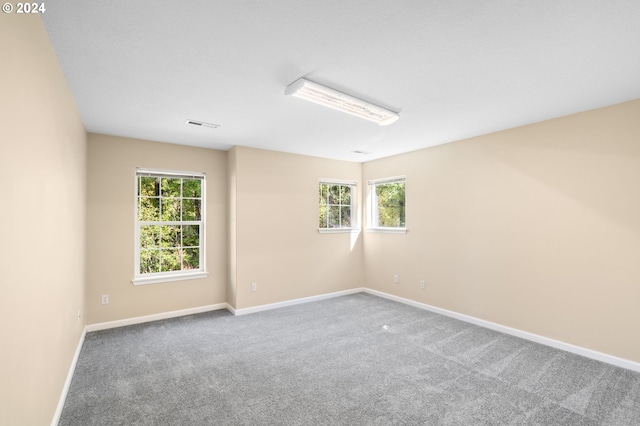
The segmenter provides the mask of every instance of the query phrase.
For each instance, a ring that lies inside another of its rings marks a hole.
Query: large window
[[[402,231],[406,230],[405,211],[405,177],[397,177],[386,179],[372,180],[368,182],[369,188],[369,229],[376,230]]]
[[[320,181],[319,186],[319,232],[349,231],[357,228],[357,218],[355,205],[357,196],[356,193],[356,182]]]
[[[133,284],[143,284],[202,277],[206,275],[204,261],[204,218],[205,176],[201,173],[187,173],[137,169],[136,176],[135,271]]]

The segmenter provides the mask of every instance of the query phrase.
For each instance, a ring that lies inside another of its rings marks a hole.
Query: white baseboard
[[[218,303],[220,304],[209,305],[198,307],[155,314],[124,319],[87,325],[86,330],[88,332],[96,331],[148,322],[166,319],[195,314],[222,309],[227,309],[228,305],[225,303]]]
[[[553,339],[506,326],[456,312],[367,288],[355,288],[353,289],[262,305],[247,308],[237,309],[226,303],[217,304],[139,317],[89,325],[85,328],[85,332],[95,331],[158,320],[222,309],[226,309],[235,316],[243,315],[337,297],[363,292],[443,315],[469,323],[562,350],[633,371],[640,372],[640,363]]]
[[[362,292],[364,288],[357,288],[353,289],[340,291],[302,298],[268,304],[255,306],[253,307],[238,309],[233,308],[229,309],[233,314],[238,316],[274,309],[306,303],[328,299]]]
[[[95,331],[194,314],[216,310],[225,309],[237,316],[306,303],[353,294],[363,292],[367,293],[439,314],[524,339],[562,350],[633,371],[640,372],[640,363],[585,348],[513,328],[452,311],[371,289],[367,288],[355,288],[353,289],[262,305],[247,308],[237,309],[226,303],[205,306],[113,321],[87,325],[81,336],[57,409],[52,422],[52,426],[56,426],[60,418],[66,397],[81,349],[87,332]]]
[[[71,364],[68,371],[67,376],[59,400],[58,404],[51,423],[51,426],[57,426],[59,422],[66,399],[71,383],[73,376],[81,351],[85,339],[86,331],[87,333],[86,326],[82,332]]]
[[[227,303],[226,308],[229,312],[235,316],[236,314],[236,309],[232,306],[228,304]]]
[[[476,325],[493,330],[562,350],[633,371],[640,372],[640,363],[585,348],[549,338],[495,323],[452,311],[393,295],[372,289],[364,288],[364,292],[436,313]]]

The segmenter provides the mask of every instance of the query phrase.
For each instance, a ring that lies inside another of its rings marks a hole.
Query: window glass
[[[142,278],[164,277],[194,271],[204,271],[203,259],[204,247],[203,233],[204,223],[202,209],[204,204],[203,195],[204,175],[171,173],[171,176],[167,176],[168,172],[143,171],[136,174],[137,213],[136,230],[136,265],[134,280]]]
[[[371,204],[370,209],[370,226],[373,228],[406,228],[405,211],[405,178],[398,178],[391,180],[372,181],[369,183]]]
[[[353,201],[355,200],[355,183],[319,182],[319,229],[352,229],[356,227],[354,217],[355,213],[355,209]]]

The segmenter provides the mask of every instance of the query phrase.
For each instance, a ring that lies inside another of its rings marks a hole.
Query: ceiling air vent
[[[199,121],[195,120],[187,119],[184,124],[187,124],[197,126],[212,128],[214,129],[220,127],[220,125],[216,124]]]

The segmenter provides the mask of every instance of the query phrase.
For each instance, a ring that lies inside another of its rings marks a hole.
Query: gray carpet
[[[59,424],[63,425],[640,425],[640,374],[377,297],[363,293],[238,317],[219,311],[96,332],[87,334]]]

